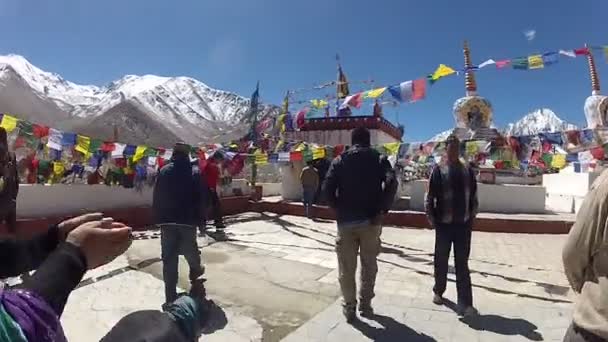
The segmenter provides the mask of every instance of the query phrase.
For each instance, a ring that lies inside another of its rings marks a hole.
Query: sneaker
[[[361,305],[360,303],[359,308],[359,315],[365,318],[370,318],[374,316],[374,311],[372,306],[370,305],[372,304]]]
[[[437,294],[434,294],[432,302],[437,305],[443,305],[444,303],[443,297]]]
[[[343,307],[343,314],[346,319],[347,323],[351,323],[356,319],[356,315],[355,308],[347,307]]]
[[[478,310],[476,309],[472,306],[469,306],[462,310],[462,316],[465,318],[473,317],[478,315]]]

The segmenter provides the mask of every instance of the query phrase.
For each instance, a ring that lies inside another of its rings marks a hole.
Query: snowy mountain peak
[[[569,130],[578,128],[576,126],[561,119],[550,109],[542,108],[528,114],[515,123],[508,124],[504,131],[505,135],[512,135],[516,136],[523,135],[532,135],[544,132],[552,132]]]
[[[35,66],[22,56],[16,55],[0,56],[0,111],[7,111],[32,121],[55,125],[63,121],[77,122],[76,126],[84,125],[88,122],[102,122],[106,125],[121,118],[120,111],[132,111],[126,116],[130,121],[117,123],[117,125],[131,125],[129,132],[137,132],[137,126],[156,127],[155,131],[160,131],[157,124],[166,127],[172,134],[192,143],[215,140],[222,133],[222,140],[229,140],[241,137],[247,130],[245,117],[249,104],[249,99],[230,92],[214,89],[195,79],[188,77],[168,77],[152,75],[127,75],[105,86],[81,85],[67,81],[57,74],[44,71]],[[275,112],[278,107],[261,105],[261,114],[263,116]],[[73,127],[72,123],[53,127],[64,129]],[[110,119],[102,120],[97,118],[111,113]],[[120,106],[124,103],[131,103],[131,106]]]
[[[543,132],[553,132],[577,129],[576,125],[567,122],[559,118],[551,109],[545,108],[541,108],[526,115],[515,123],[508,124],[502,132],[504,135],[509,136],[534,135]],[[443,141],[451,134],[452,130],[447,130],[436,135],[428,141]]]

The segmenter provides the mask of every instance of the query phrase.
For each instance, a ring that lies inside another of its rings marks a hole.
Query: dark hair
[[[371,142],[370,133],[368,129],[364,127],[357,127],[352,131],[351,138],[352,145],[369,146],[370,146]]]
[[[453,134],[451,134],[447,137],[446,141],[446,145],[453,143],[459,144],[460,142],[457,136]]]

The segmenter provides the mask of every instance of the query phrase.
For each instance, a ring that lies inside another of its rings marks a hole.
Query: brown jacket
[[[576,221],[569,234],[563,253],[564,269],[569,282],[575,292],[580,293],[575,305],[573,320],[576,325],[604,339],[608,339],[608,172],[604,171],[593,184],[578,213]]]
[[[300,177],[301,182],[303,186],[308,187],[312,187],[316,189],[318,187],[319,181],[319,176],[317,171],[314,167],[308,166],[306,166],[302,171]]]

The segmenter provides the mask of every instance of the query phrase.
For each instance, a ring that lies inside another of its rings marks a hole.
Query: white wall
[[[27,218],[72,214],[80,212],[90,212],[121,208],[131,208],[152,205],[152,188],[144,187],[143,192],[138,192],[134,189],[128,189],[120,187],[111,187],[103,185],[58,185],[21,185],[17,202],[17,211],[18,217]]]
[[[545,188],[541,186],[511,185],[498,185],[478,183],[479,211],[483,212],[500,213],[545,213]],[[425,179],[412,182],[411,191],[410,209],[419,211],[424,210],[424,201],[426,193],[427,183]]]
[[[576,213],[585,197],[590,187],[601,172],[583,173],[565,172],[561,172],[556,174],[547,174],[543,175],[543,185],[547,191],[546,205],[547,209],[555,212]]]
[[[263,196],[277,196],[281,195],[282,191],[282,183],[255,183],[258,185],[262,186],[263,190]]]
[[[302,200],[302,188],[301,183],[299,179],[300,174],[304,166],[304,162],[292,162],[288,164],[284,164],[280,166],[282,178],[281,189],[281,196],[286,200]]]

